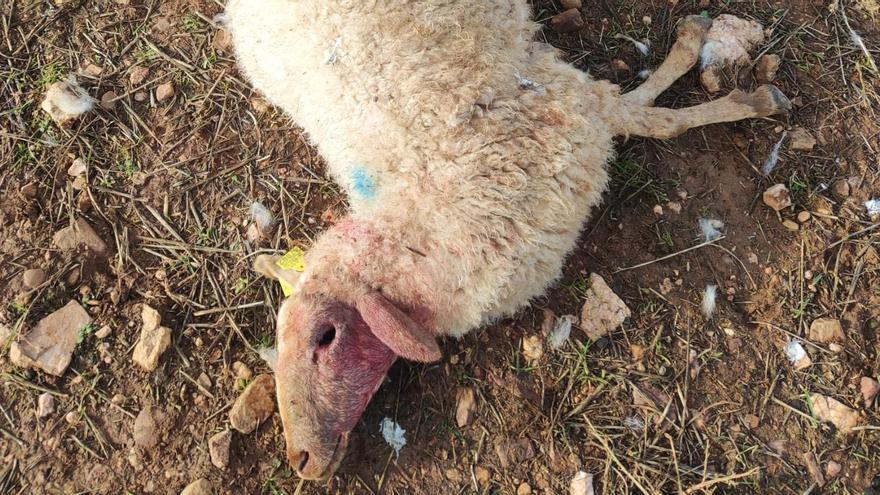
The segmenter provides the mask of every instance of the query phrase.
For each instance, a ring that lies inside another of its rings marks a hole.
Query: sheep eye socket
[[[326,325],[320,329],[319,334],[320,336],[317,342],[318,348],[323,348],[328,346],[332,343],[335,338],[336,334],[336,330],[334,326],[330,325]]]

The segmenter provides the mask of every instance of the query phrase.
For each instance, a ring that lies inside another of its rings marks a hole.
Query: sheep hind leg
[[[703,16],[691,15],[684,19],[677,28],[677,39],[663,63],[644,83],[634,90],[622,96],[625,101],[646,106],[653,106],[655,99],[678,79],[690,70],[697,62],[707,34],[712,24],[712,19]]]
[[[617,109],[611,125],[616,135],[629,136],[633,135],[661,139],[668,139],[679,135],[692,128],[711,124],[737,121],[749,118],[760,118],[788,112],[791,108],[791,103],[779,89],[772,85],[763,85],[750,94],[736,90],[724,97],[701,105],[679,109],[649,107],[623,101]]]

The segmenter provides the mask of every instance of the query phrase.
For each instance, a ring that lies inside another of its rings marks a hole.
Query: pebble
[[[809,340],[814,342],[827,343],[835,342],[840,343],[845,342],[845,336],[839,319],[827,318],[819,318],[812,322],[809,329]]]
[[[791,231],[797,231],[799,230],[799,226],[796,222],[787,219],[782,222],[784,227],[787,229]]]
[[[619,327],[631,315],[631,311],[619,296],[614,293],[602,277],[594,273],[590,277],[590,284],[581,313],[580,327],[592,341],[596,341]]]
[[[214,435],[209,440],[209,451],[212,464],[219,469],[225,470],[229,464],[231,443],[232,439],[232,432],[229,430],[225,430]]]
[[[133,97],[136,102],[143,102],[147,100],[149,95],[144,91],[139,91],[135,92]]]
[[[241,432],[247,434],[253,432],[261,422],[269,418],[275,410],[274,390],[275,386],[273,376],[266,374],[258,375],[248,386],[235,402],[229,412],[229,419],[232,427]]]
[[[488,485],[491,480],[491,472],[487,469],[481,466],[477,466],[474,471],[475,471],[475,476],[479,486],[484,487]]]
[[[108,325],[104,325],[95,333],[95,337],[99,339],[104,339],[110,336],[112,331],[111,327]]]
[[[880,392],[880,383],[876,380],[870,377],[862,377],[860,380],[860,387],[864,402],[866,407],[870,407],[873,402]]]
[[[136,446],[146,449],[151,449],[157,445],[158,441],[156,420],[153,415],[153,411],[151,406],[148,405],[140,411],[135,419],[133,427],[133,439]]]
[[[193,482],[183,489],[180,495],[214,495],[214,485],[206,479],[202,478]]]
[[[39,418],[44,418],[54,413],[55,411],[55,400],[53,395],[47,392],[42,394],[38,397],[37,406],[37,413]]]
[[[67,251],[72,251],[82,246],[94,254],[100,255],[105,253],[107,249],[107,245],[87,221],[82,218],[77,218],[73,225],[64,228],[56,232],[53,236],[53,243],[62,250]]]
[[[620,72],[628,72],[631,70],[629,65],[621,59],[614,59],[611,64],[614,70]]]
[[[115,394],[111,399],[111,403],[112,403],[116,405],[121,405],[125,403],[126,402],[126,398],[124,395],[120,394]]]
[[[543,339],[537,335],[533,335],[524,338],[522,343],[523,351],[523,355],[532,363],[540,360],[543,356]]]
[[[152,371],[156,369],[159,360],[162,354],[167,350],[171,343],[171,332],[170,328],[158,326],[160,322],[160,317],[158,312],[146,304],[142,304],[142,320],[143,324],[139,339],[134,348],[133,359],[140,367],[147,371]]]
[[[116,99],[118,98],[118,94],[113,90],[103,93],[100,99],[100,105],[103,109],[108,110],[114,110],[116,106]]]
[[[25,368],[35,367],[55,376],[62,376],[70,363],[82,330],[91,323],[91,318],[77,301],[71,300],[64,306],[41,320],[35,327],[20,338],[19,342],[14,342],[10,347],[9,356],[14,365]]]
[[[595,490],[593,484],[593,475],[579,470],[572,479],[570,484],[569,495],[595,495]]]
[[[762,197],[765,204],[776,211],[780,211],[792,205],[789,189],[783,184],[776,184],[765,190]]]
[[[812,151],[816,144],[816,139],[806,130],[800,127],[795,127],[789,134],[790,146],[789,144],[790,149],[797,151],[805,151],[807,152]]]
[[[35,268],[27,270],[23,273],[22,278],[23,283],[26,288],[33,289],[39,286],[45,282],[46,278],[45,271],[39,268]]]
[[[757,81],[762,84],[768,84],[773,82],[776,78],[781,62],[781,60],[779,56],[775,54],[765,54],[756,62],[755,75]]]
[[[76,425],[79,421],[80,416],[77,412],[73,411],[69,411],[65,416],[65,420],[68,424],[72,425]]]
[[[163,84],[159,85],[156,90],[156,98],[158,102],[162,103],[173,98],[176,92],[173,83],[168,82]]]
[[[803,223],[804,223],[808,222],[811,218],[811,213],[808,211],[802,211],[798,213],[797,218],[798,222]]]
[[[572,8],[552,17],[550,22],[553,30],[559,33],[569,33],[581,30],[585,25],[583,18],[580,12],[577,8]]]
[[[72,177],[78,177],[86,174],[88,168],[86,163],[83,159],[79,158],[75,158],[70,166],[67,171],[67,174]]]
[[[843,199],[850,196],[850,185],[848,181],[844,179],[840,179],[835,182],[832,186],[832,191],[833,195],[839,199]]]
[[[516,495],[531,495],[533,492],[531,487],[528,483],[522,482],[518,487],[516,491]]]
[[[563,10],[576,9],[580,9],[582,6],[582,0],[561,0],[560,2]]]
[[[132,86],[140,86],[145,80],[149,74],[149,69],[145,67],[140,66],[136,66],[131,69],[129,76],[129,81]]]
[[[837,477],[840,473],[842,469],[842,465],[835,461],[830,461],[826,464],[825,473],[826,477],[830,479]]]
[[[456,407],[456,422],[458,427],[462,428],[471,424],[476,409],[475,396],[474,390],[471,388],[460,388],[456,395],[457,404]]]
[[[232,362],[232,369],[235,374],[236,380],[248,380],[252,378],[253,374],[252,370],[245,364],[239,361]]]

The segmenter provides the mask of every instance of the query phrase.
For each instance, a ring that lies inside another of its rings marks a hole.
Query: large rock
[[[64,228],[56,232],[53,237],[53,241],[56,246],[63,250],[74,250],[82,245],[94,254],[99,255],[104,254],[107,250],[106,244],[86,220],[82,218],[78,218],[73,225]]]
[[[151,371],[155,370],[162,354],[167,350],[171,343],[171,330],[166,327],[159,326],[160,318],[157,311],[145,304],[142,304],[142,327],[139,339],[135,346],[133,354],[133,360],[142,368],[147,371]]]
[[[78,342],[80,333],[85,327],[91,323],[91,318],[78,302],[71,300],[68,304],[43,319],[29,332],[21,337],[18,342],[12,344],[9,355],[12,362],[21,367],[34,367],[56,376],[61,376],[69,365],[71,361],[73,352]]]
[[[594,273],[590,277],[590,286],[587,292],[587,297],[583,306],[581,314],[580,328],[593,340],[597,340],[620,326],[626,318],[631,317],[631,311],[626,305],[610,288],[602,277]]]
[[[274,381],[272,375],[264,374],[258,376],[248,386],[235,402],[229,413],[229,417],[232,427],[241,432],[247,434],[253,432],[261,422],[269,418],[275,410]]]

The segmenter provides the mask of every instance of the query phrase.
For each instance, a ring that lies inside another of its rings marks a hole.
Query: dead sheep
[[[559,59],[554,49],[533,39],[540,26],[532,21],[526,0],[426,0],[421,2],[332,0],[231,0],[225,16],[241,68],[254,86],[305,130],[328,164],[329,173],[348,193],[352,211],[321,236],[307,254],[304,274],[282,270],[264,258],[258,262],[296,287],[278,313],[276,387],[290,463],[304,479],[323,479],[334,473],[344,455],[349,435],[396,358],[433,363],[441,358],[437,337],[460,337],[473,328],[515,313],[556,279],[592,207],[598,204],[609,180],[606,169],[616,135],[672,138],[693,127],[777,114],[791,108],[787,98],[774,86],[762,86],[752,93],[738,91],[705,104],[677,110],[652,107],[655,98],[696,63],[712,20],[694,15],[683,20],[668,58],[640,87],[622,96],[617,85],[594,79]]]

